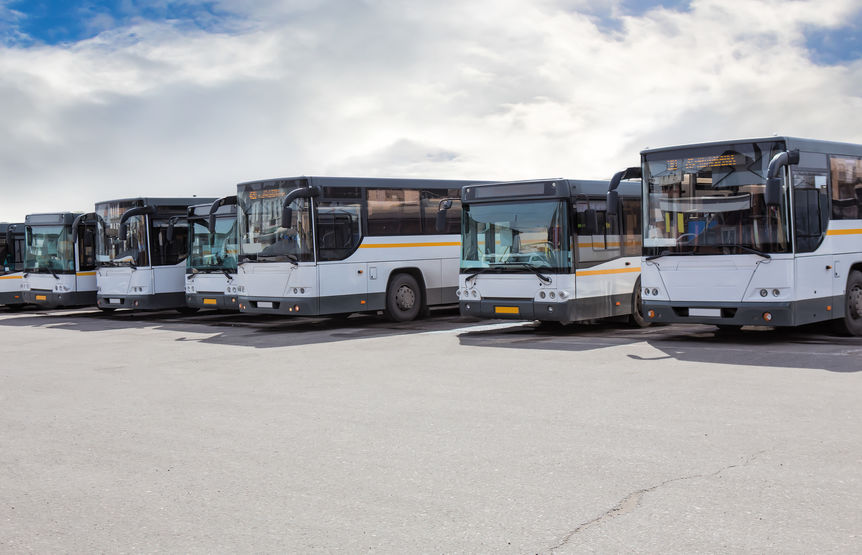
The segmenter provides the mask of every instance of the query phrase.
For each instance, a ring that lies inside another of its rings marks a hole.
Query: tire
[[[640,278],[637,279],[632,296],[632,312],[628,318],[628,322],[632,327],[643,328],[650,326],[651,322],[647,321],[643,314],[643,310],[641,292],[641,285]]]
[[[862,336],[862,272],[854,270],[849,273],[844,301],[844,317],[833,321],[834,329],[841,335]]]
[[[185,315],[189,315],[197,313],[200,309],[199,307],[191,307],[188,306],[184,307],[178,307],[176,310],[181,314]]]
[[[386,307],[383,314],[390,320],[396,322],[402,322],[411,321],[417,318],[421,311],[423,298],[421,289],[415,278],[409,274],[399,273],[392,278],[386,291]]]

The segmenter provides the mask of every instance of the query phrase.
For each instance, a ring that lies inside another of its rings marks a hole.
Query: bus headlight
[[[760,295],[761,297],[765,297],[768,295],[768,291],[765,289],[761,289],[760,291]]]
[[[560,291],[559,296],[564,299],[568,296],[568,292],[564,290],[565,291]]]

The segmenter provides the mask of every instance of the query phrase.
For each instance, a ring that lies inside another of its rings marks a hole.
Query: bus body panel
[[[223,273],[211,273],[185,274],[185,281],[186,304],[190,307],[226,310],[238,310],[238,298],[237,277],[236,273],[232,273],[230,279]]]
[[[23,272],[14,272],[0,275],[0,305],[16,305],[24,303],[24,293],[22,288],[23,282]]]

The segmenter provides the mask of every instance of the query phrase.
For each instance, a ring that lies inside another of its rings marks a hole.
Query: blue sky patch
[[[587,9],[588,15],[593,16],[598,27],[605,32],[622,30],[622,21],[616,17],[622,15],[639,17],[653,9],[662,8],[678,11],[686,11],[690,9],[691,0],[623,0],[620,4],[618,12],[614,13],[609,5],[597,3]]]
[[[840,28],[811,28],[805,34],[806,46],[809,51],[812,61],[821,65],[836,65],[857,60],[862,58],[862,12],[861,9]]]
[[[173,20],[185,25],[209,30],[218,27],[225,14],[217,13],[214,1],[198,0],[168,0],[157,2],[142,0],[87,0],[79,1],[57,0],[12,0],[6,3],[7,8],[17,13],[16,22],[2,29],[4,42],[56,45],[55,44],[75,42],[93,37],[103,31],[128,25],[141,20],[163,21]]]

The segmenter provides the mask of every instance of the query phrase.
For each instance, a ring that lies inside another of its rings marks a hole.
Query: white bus
[[[747,325],[794,326],[831,319],[842,333],[862,335],[862,145],[784,137],[726,141],[645,150],[641,153],[644,208],[643,230],[644,252],[642,275],[644,307],[649,321],[705,323],[732,329]]]
[[[185,259],[188,253],[187,220],[188,205],[204,202],[211,203],[215,198],[138,198],[107,201],[96,203],[95,212],[99,227],[97,235],[97,306],[105,312],[120,308],[151,310],[175,308],[184,313],[187,309],[185,302]]]
[[[0,305],[6,306],[11,310],[17,310],[24,306],[22,286],[25,249],[25,242],[24,223],[0,223]]]
[[[639,307],[640,237],[640,185],[632,182],[622,183],[619,190],[620,216],[608,218],[606,201],[608,182],[560,179],[474,185],[463,188],[461,199],[463,215],[459,288],[461,315],[485,318],[524,319],[563,323],[625,316],[638,325],[644,325]]]
[[[240,310],[244,312],[292,315],[334,315],[383,310],[388,318],[397,321],[413,320],[430,306],[456,303],[459,241],[459,210],[453,210],[446,228],[438,232],[435,224],[438,205],[442,199],[459,196],[461,186],[475,181],[405,179],[315,177],[297,177],[241,183],[237,186],[240,245],[238,274]]]
[[[189,308],[206,308],[238,311],[238,286],[236,282],[238,248],[236,195],[222,198],[210,204],[202,204],[189,207],[188,212],[189,245],[185,279],[186,303]]]
[[[34,214],[25,216],[25,257],[22,287],[25,302],[48,308],[94,305],[96,301],[95,242],[96,225],[93,218],[81,213],[62,212],[59,213]]]

